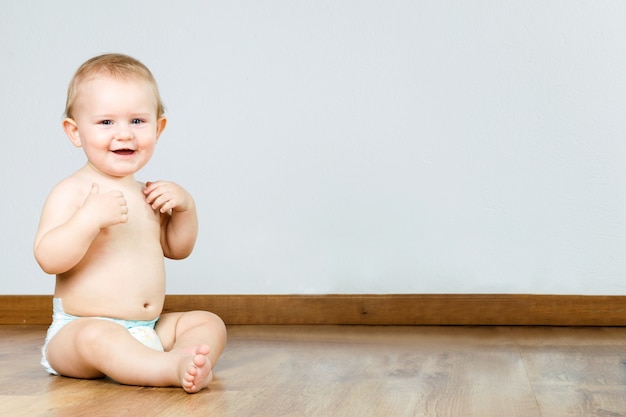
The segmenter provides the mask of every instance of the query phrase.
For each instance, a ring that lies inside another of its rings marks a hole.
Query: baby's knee
[[[197,310],[199,311],[191,311],[184,313],[183,320],[184,323],[183,328],[203,328],[209,334],[211,339],[217,341],[221,344],[225,344],[227,336],[225,323],[219,316],[210,312]]]
[[[221,318],[217,315],[211,312],[205,311],[191,311],[187,313],[190,317],[190,320],[194,322],[198,325],[204,325],[210,327],[213,332],[223,332],[225,335],[226,329],[225,324]]]

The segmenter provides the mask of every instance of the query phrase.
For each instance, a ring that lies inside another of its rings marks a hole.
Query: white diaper
[[[103,317],[92,317],[98,319],[110,321],[117,323],[126,328],[134,338],[149,348],[159,351],[164,351],[162,344],[154,328],[159,318],[148,321],[125,320]],[[66,325],[80,318],[64,312],[60,298],[53,298],[53,321],[48,330],[44,344],[42,347],[42,352],[41,365],[51,374],[60,375],[50,365],[46,357],[46,350],[50,341],[58,332],[62,328]]]
[[[132,327],[128,329],[130,333],[135,339],[139,341],[147,347],[159,351],[164,351],[162,344],[156,332],[153,327],[147,326],[138,326],[136,327]]]

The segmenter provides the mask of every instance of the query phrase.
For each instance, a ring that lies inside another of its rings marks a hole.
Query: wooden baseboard
[[[208,310],[220,315],[227,324],[330,324],[353,325],[543,325],[566,326],[626,326],[626,296],[539,295],[513,294],[420,295],[416,294],[397,295],[167,295],[164,311]],[[51,320],[51,296],[31,295],[0,295],[0,324],[49,324]]]

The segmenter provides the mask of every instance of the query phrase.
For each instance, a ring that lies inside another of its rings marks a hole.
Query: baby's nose
[[[133,137],[133,133],[129,126],[122,126],[116,133],[116,139],[121,140],[125,140],[132,139]]]

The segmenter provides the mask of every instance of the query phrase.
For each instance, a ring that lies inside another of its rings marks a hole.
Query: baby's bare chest
[[[102,238],[111,241],[124,240],[129,242],[134,242],[141,245],[143,244],[147,245],[154,241],[159,242],[160,236],[160,213],[152,208],[145,200],[142,195],[125,195],[128,212],[127,221],[108,228],[102,231]]]

